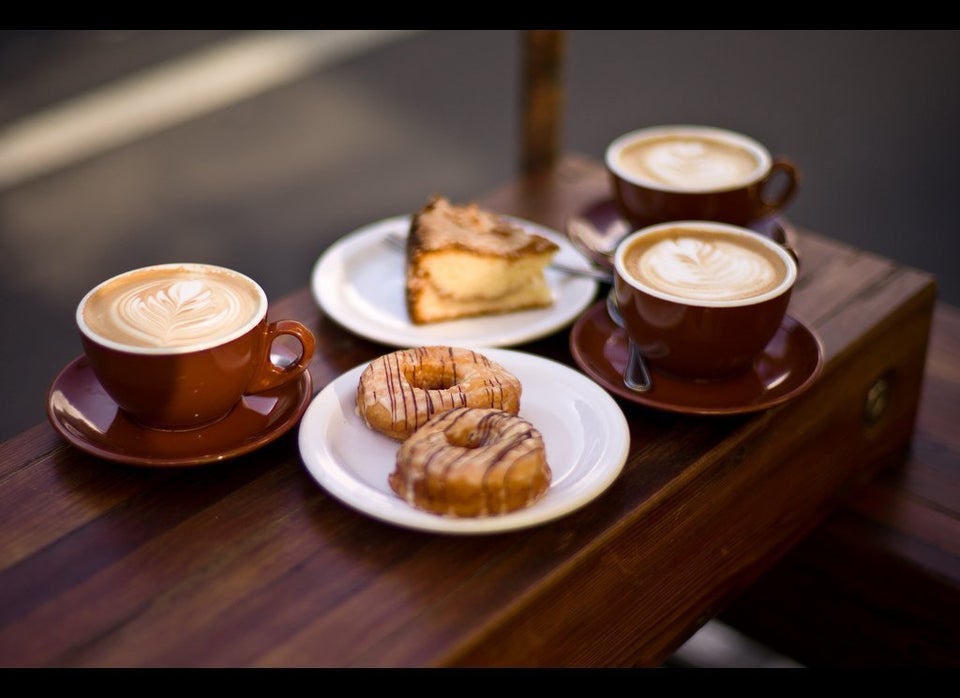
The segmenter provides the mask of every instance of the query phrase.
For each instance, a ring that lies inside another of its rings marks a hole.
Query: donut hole
[[[433,390],[446,390],[454,386],[459,382],[452,372],[445,371],[443,365],[436,366],[424,362],[403,367],[403,376],[411,387],[428,391]]]
[[[484,447],[490,444],[493,440],[489,431],[476,429],[464,428],[450,428],[445,431],[446,442],[450,446],[467,449],[475,449]]]
[[[445,390],[450,388],[457,384],[456,381],[446,379],[442,377],[433,377],[433,380],[424,380],[417,382],[410,380],[410,384],[415,388],[419,388],[427,391],[434,390]]]
[[[445,441],[449,446],[471,450],[481,448],[489,445],[496,439],[496,434],[490,428],[486,420],[482,420],[478,423],[454,421],[443,430]]]

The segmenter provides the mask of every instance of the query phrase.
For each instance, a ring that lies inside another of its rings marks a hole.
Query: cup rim
[[[681,220],[661,223],[634,230],[619,242],[614,254],[614,264],[616,276],[629,286],[641,292],[660,299],[686,306],[720,308],[746,307],[759,304],[780,296],[792,289],[796,282],[799,272],[796,260],[784,246],[756,232],[744,227],[714,221],[698,220]],[[747,237],[777,254],[786,266],[786,274],[780,284],[765,293],[745,298],[716,300],[687,298],[655,289],[645,284],[626,273],[624,259],[625,251],[635,240],[671,228],[691,228],[733,234],[739,237]]]
[[[768,148],[756,139],[739,132],[719,127],[693,124],[670,124],[636,129],[619,136],[609,143],[605,151],[605,163],[609,171],[622,180],[631,184],[653,190],[675,193],[700,194],[740,189],[754,183],[763,178],[772,166],[773,158]],[[704,134],[717,139],[734,143],[752,152],[757,158],[758,165],[751,173],[736,184],[717,187],[686,187],[654,182],[627,172],[620,165],[617,156],[624,148],[638,139],[663,136],[670,134]]]
[[[247,275],[234,269],[210,263],[194,262],[172,262],[147,265],[121,272],[101,281],[83,295],[75,310],[75,321],[81,333],[89,340],[105,348],[132,354],[159,356],[167,356],[197,352],[224,345],[246,334],[262,322],[266,316],[268,308],[268,300],[265,292],[259,283]],[[107,338],[93,330],[84,320],[83,311],[89,299],[99,290],[108,284],[129,275],[150,270],[172,268],[194,270],[209,270],[238,278],[249,284],[259,298],[258,310],[253,313],[248,321],[228,334],[182,346],[164,347],[133,345]]]

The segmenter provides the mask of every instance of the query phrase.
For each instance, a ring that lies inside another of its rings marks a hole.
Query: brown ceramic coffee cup
[[[610,143],[605,152],[605,160],[618,210],[634,229],[674,220],[711,220],[744,226],[781,212],[793,199],[799,186],[799,171],[791,159],[781,156],[773,157],[765,146],[748,136],[728,130],[701,125],[668,125],[635,130],[619,137]]]
[[[797,262],[787,248],[746,228],[710,221],[676,221],[648,227],[631,233],[619,243],[615,253],[615,292],[628,333],[653,368],[691,380],[711,380],[734,376],[750,368],[783,323],[798,274]]]
[[[97,379],[122,411],[141,424],[153,428],[173,430],[199,428],[225,417],[244,395],[273,389],[301,375],[314,355],[315,337],[303,324],[292,320],[268,321],[268,302],[264,290],[252,279],[236,271],[208,264],[175,263],[150,266],[119,274],[90,289],[77,306],[76,319],[84,352]],[[284,367],[273,363],[270,348],[281,335],[293,336],[300,346],[299,358]]]

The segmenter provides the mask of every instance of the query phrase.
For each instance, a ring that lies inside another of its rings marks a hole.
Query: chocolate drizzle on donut
[[[362,373],[357,392],[357,411],[370,428],[402,441],[435,415],[460,407],[482,407],[502,409],[513,414],[519,413],[521,386],[518,379],[489,358],[473,350],[444,346],[427,346],[395,351],[375,359]]]
[[[413,506],[442,515],[462,517],[480,517],[502,514],[529,506],[543,495],[550,483],[551,475],[541,434],[531,423],[521,417],[498,409],[464,407],[446,411],[433,417],[401,445],[397,455],[396,468],[389,478],[391,488]]]

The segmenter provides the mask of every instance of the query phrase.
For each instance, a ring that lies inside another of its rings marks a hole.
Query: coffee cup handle
[[[311,331],[304,325],[294,320],[280,320],[267,324],[263,340],[263,353],[257,370],[246,390],[247,394],[259,393],[279,386],[301,375],[307,367],[313,356],[315,349],[315,339]],[[301,345],[301,352],[296,360],[285,366],[278,366],[271,358],[271,348],[276,339],[282,335],[294,336]]]
[[[783,208],[792,200],[796,193],[799,185],[799,171],[793,162],[785,157],[779,156],[774,158],[769,171],[761,182],[759,191],[760,207],[759,218],[775,213]]]
[[[794,260],[799,270],[800,266],[800,255],[795,243],[794,235],[790,233],[785,225],[780,221],[774,221],[772,227],[769,232],[769,237],[788,252]]]
[[[788,241],[781,244],[785,249],[791,256],[793,258],[799,272],[801,265],[801,258],[799,252],[796,247],[792,242]]]

